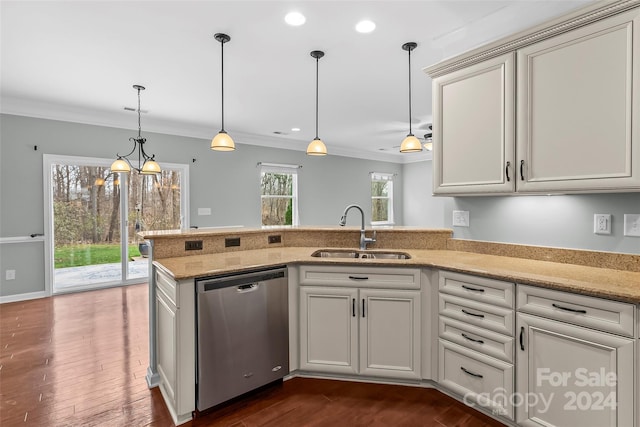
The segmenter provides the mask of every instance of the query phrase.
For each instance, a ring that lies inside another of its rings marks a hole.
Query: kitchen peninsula
[[[638,347],[637,306],[640,302],[640,256],[625,254],[471,241],[453,239],[451,230],[402,227],[377,229],[377,241],[366,252],[401,251],[409,255],[409,259],[343,258],[311,256],[318,249],[358,248],[359,229],[352,227],[296,227],[278,229],[227,228],[149,232],[143,235],[152,245],[153,271],[150,275],[150,363],[147,379],[151,387],[159,385],[177,424],[190,420],[195,407],[194,279],[284,265],[289,268],[289,334],[291,375],[336,373],[335,367],[314,365],[301,342],[309,338],[306,322],[313,320],[305,310],[305,296],[321,296],[320,290],[344,288],[350,273],[371,273],[382,281],[368,280],[367,287],[393,293],[389,298],[376,293],[373,297],[406,303],[398,313],[411,312],[418,321],[410,327],[417,336],[407,337],[407,366],[385,372],[368,370],[360,363],[360,373],[343,375],[364,380],[382,376],[399,383],[441,387],[458,396],[481,392],[450,376],[445,360],[457,360],[449,352],[456,350],[455,357],[481,358],[447,339],[447,327],[453,325],[465,328],[463,323],[447,317],[452,306],[483,308],[482,301],[505,306],[503,347],[510,348],[500,362],[498,355],[483,363],[503,367],[504,374],[496,380],[508,390],[514,389],[514,371],[515,314],[528,321],[531,313],[545,315],[545,300],[557,305],[557,298],[567,297],[561,307],[573,309],[592,308],[585,325],[601,331],[615,324],[610,336],[623,335],[632,348]],[[620,391],[631,392],[618,410],[622,419],[632,419],[635,402],[634,383],[638,369],[631,363],[623,372],[619,366]],[[485,408],[504,422],[514,422],[514,409],[491,404]],[[567,316],[558,308],[560,320],[580,325],[574,312]],[[499,303],[490,299],[497,289],[505,289]],[[482,293],[471,302],[459,297],[470,293]],[[350,284],[364,298],[366,289],[358,284]],[[168,323],[173,336],[167,337],[161,331]],[[598,315],[614,312],[614,317],[601,320]],[[418,278],[413,282],[403,282],[408,275]],[[469,325],[467,330],[477,331],[477,326]],[[163,366],[162,359],[170,361],[170,366]],[[158,314],[158,303],[166,315]],[[535,296],[539,303],[530,305]],[[630,404],[631,416],[626,409]]]

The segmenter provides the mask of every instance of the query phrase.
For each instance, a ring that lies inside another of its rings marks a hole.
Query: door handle
[[[524,165],[525,161],[523,160],[521,160],[520,165],[520,172],[521,180],[523,181],[525,180],[524,175]]]
[[[588,313],[585,311],[587,310],[579,309],[573,309],[571,308],[558,305],[559,304],[552,303],[552,306],[558,309],[575,313],[584,314]]]
[[[464,285],[460,286],[464,289],[477,292],[481,292],[481,293],[485,292],[485,290],[480,288],[471,287],[466,285]]]
[[[349,279],[354,280],[368,280],[368,277],[364,276],[348,276]]]
[[[478,314],[469,312],[464,309],[460,310],[465,314],[470,315],[476,317],[483,318],[486,317],[482,314]]]
[[[471,376],[479,378],[483,378],[483,375],[472,372],[468,370],[461,366],[461,370],[467,374]]]
[[[362,316],[364,319],[365,315],[365,300],[363,297],[362,302]]]
[[[352,317],[356,317],[356,310],[355,303],[356,305],[355,298],[352,298]]]
[[[519,339],[520,347],[523,352],[525,350],[524,343],[524,332],[525,328],[523,327],[521,327]]]
[[[506,164],[505,169],[506,179],[508,183],[510,180],[509,171],[510,165],[510,161],[507,161]]]
[[[463,337],[468,340],[474,342],[481,344],[484,344],[484,341],[479,339],[475,339],[470,337],[464,333],[461,333],[462,337]]]

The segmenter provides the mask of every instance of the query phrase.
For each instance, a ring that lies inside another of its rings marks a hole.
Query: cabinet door
[[[518,84],[517,135],[518,170],[522,166],[522,175],[518,172],[517,191],[612,191],[633,188],[640,189],[640,122],[637,115],[640,110],[640,58],[640,12],[636,9],[631,11],[546,40],[521,49],[517,53]]]
[[[421,357],[420,348],[420,330],[421,326],[420,301],[420,292],[414,291],[379,290],[361,289],[359,301],[360,334],[360,373],[366,375],[399,378],[419,379],[421,375],[420,366]]]
[[[156,299],[155,303],[156,309],[156,321],[157,335],[162,338],[157,340],[157,368],[161,381],[160,386],[164,390],[166,398],[171,401],[171,405],[174,409],[176,405],[177,367],[177,312],[176,307],[162,291],[157,289]]]
[[[349,288],[307,287],[300,287],[300,294],[300,365],[302,370],[348,374],[354,374],[358,373],[357,358],[358,329],[357,289]]]
[[[579,426],[583,427],[634,426],[634,340],[614,335],[525,314],[518,314],[517,326],[520,335],[517,344],[517,396],[522,398],[516,410],[518,424],[525,426]]]
[[[514,103],[515,60],[513,52],[437,78],[433,80],[433,112],[434,124],[433,128],[434,146],[433,150],[434,194],[491,193],[507,193],[515,190],[514,180],[514,122],[515,118]]]

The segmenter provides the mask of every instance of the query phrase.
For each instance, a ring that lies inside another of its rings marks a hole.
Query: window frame
[[[271,228],[294,227],[299,225],[298,190],[298,170],[302,167],[298,165],[267,163],[261,163],[257,163],[260,168],[259,180],[260,206],[259,212],[260,216],[260,226],[265,229]],[[284,224],[280,225],[266,225],[262,223],[262,207],[264,198],[291,198],[292,214],[292,224],[288,225]],[[262,181],[264,173],[283,174],[292,175],[292,192],[291,196],[273,195],[262,195]]]
[[[371,211],[371,226],[385,226],[394,225],[394,198],[393,196],[394,178],[396,174],[392,173],[378,172],[370,172],[370,177]],[[387,221],[374,221],[373,210],[375,199],[384,199],[388,200],[387,207]],[[374,196],[371,191],[373,182],[387,181],[391,184],[387,189],[388,194],[386,197],[380,196]]]

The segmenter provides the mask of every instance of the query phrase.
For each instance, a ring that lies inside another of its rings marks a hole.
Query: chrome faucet
[[[355,208],[359,210],[361,214],[361,219],[360,242],[360,250],[366,250],[367,244],[376,242],[376,232],[374,229],[372,238],[367,238],[365,234],[365,220],[364,213],[361,207],[357,205],[353,204],[346,207],[344,212],[339,222],[339,226],[345,226],[348,212],[351,208]]]

